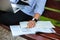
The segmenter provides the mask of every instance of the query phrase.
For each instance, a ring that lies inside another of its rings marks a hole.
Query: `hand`
[[[30,28],[34,27],[36,22],[31,20],[30,20],[27,25],[28,28]]]

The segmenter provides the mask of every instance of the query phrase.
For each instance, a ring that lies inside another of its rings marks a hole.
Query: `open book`
[[[11,25],[10,28],[13,36],[16,36],[28,34],[35,34],[37,32],[50,33],[56,33],[53,28],[55,28],[51,22],[49,21],[38,21],[35,26],[36,27],[31,28],[27,28],[27,23],[29,22],[20,22],[20,25]]]

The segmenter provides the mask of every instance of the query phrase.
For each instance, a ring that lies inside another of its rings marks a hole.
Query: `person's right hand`
[[[33,28],[34,27],[36,22],[32,20],[30,20],[29,22],[28,20],[27,28]]]

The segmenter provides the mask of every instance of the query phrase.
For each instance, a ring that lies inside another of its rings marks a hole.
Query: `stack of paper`
[[[35,34],[37,32],[50,33],[56,33],[53,28],[55,28],[51,22],[49,21],[38,21],[35,26],[36,27],[31,28],[27,28],[27,23],[29,22],[20,22],[20,25],[11,25],[10,28],[13,36],[16,36],[28,34]]]

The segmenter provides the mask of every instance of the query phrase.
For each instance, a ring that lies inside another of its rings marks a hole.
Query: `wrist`
[[[39,20],[35,18],[32,18],[32,22],[33,21],[37,22]]]

